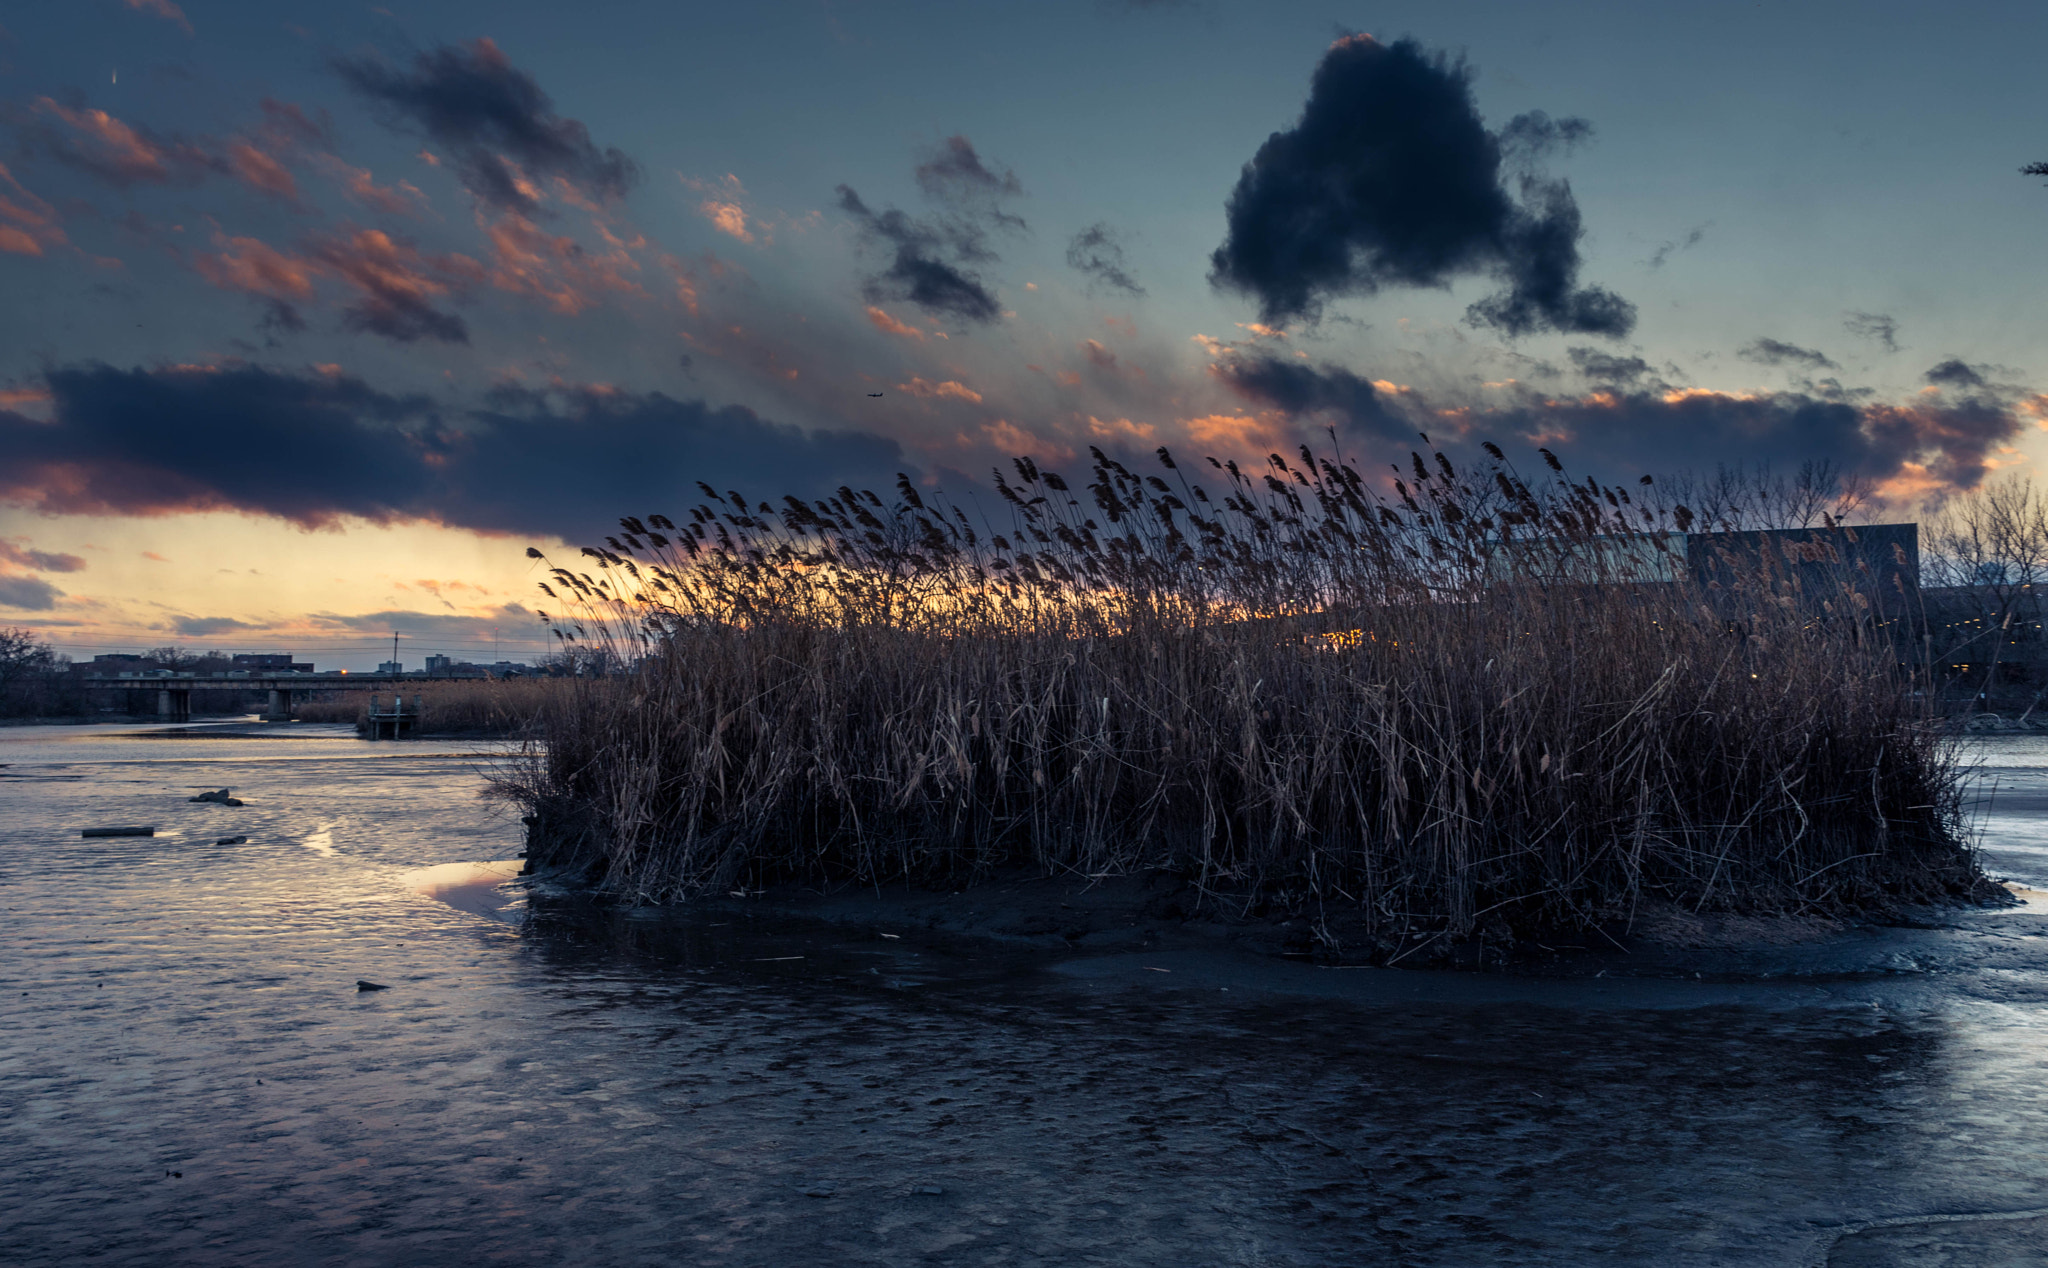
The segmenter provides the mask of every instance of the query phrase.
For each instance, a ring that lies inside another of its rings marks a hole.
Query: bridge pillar
[[[291,721],[292,693],[289,689],[271,689],[269,693],[269,705],[264,720],[278,722]]]
[[[190,720],[191,714],[190,698],[191,694],[189,689],[161,688],[158,693],[158,714],[160,721],[185,722]]]

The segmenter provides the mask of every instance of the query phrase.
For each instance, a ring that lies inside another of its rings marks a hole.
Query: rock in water
[[[120,827],[89,828],[81,831],[81,838],[126,837],[136,836],[153,837],[155,830],[154,826],[126,826]]]
[[[221,838],[216,841],[216,846],[221,846],[238,845],[247,843],[248,838],[245,834],[236,836]]]
[[[217,790],[205,792],[190,798],[189,801],[195,803],[225,803],[231,799],[231,789],[223,788]]]
[[[382,991],[390,987],[358,978],[356,985],[359,992]]]

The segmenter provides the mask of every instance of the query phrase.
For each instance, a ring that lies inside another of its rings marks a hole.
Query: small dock
[[[408,707],[403,694],[394,694],[388,707],[382,706],[377,695],[371,694],[367,715],[369,740],[412,738],[416,734],[420,712],[420,697],[416,695]]]

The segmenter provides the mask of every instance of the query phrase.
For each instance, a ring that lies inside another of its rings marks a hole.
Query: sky
[[[156,646],[295,652],[324,666],[366,668],[390,654],[522,659],[546,648],[529,545],[569,558],[628,515],[687,514],[702,481],[761,501],[912,480],[975,507],[992,469],[1018,455],[1081,474],[1096,448],[1119,460],[1337,450],[1371,472],[1430,441],[1461,457],[1492,441],[1526,466],[1547,446],[1575,472],[1617,480],[1739,463],[1831,461],[1877,488],[1898,519],[2048,459],[2048,368],[2035,303],[2048,262],[2048,187],[2018,169],[2048,156],[2047,9],[2023,4],[1186,3],[536,3],[75,0],[0,13],[0,625],[28,627],[75,658]]]

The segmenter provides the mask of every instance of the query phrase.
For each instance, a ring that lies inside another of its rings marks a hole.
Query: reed
[[[1209,459],[1200,480],[1162,448],[1157,471],[1139,474],[1098,451],[1084,490],[1023,458],[993,483],[1004,508],[1001,529],[900,481],[894,499],[854,490],[773,507],[709,489],[683,522],[639,518],[547,583],[564,640],[632,671],[577,680],[541,715],[540,742],[497,785],[529,814],[532,864],[574,870],[630,901],[663,901],[779,882],[954,885],[1006,868],[1098,875],[1167,868],[1219,900],[1348,909],[1375,937],[1604,922],[1651,898],[1698,908],[1841,912],[1972,892],[1981,882],[1962,839],[1958,765],[1887,631],[1902,599],[1847,574],[1816,594],[1790,569],[1729,559],[1709,583],[1684,576],[1670,535],[1692,516],[1550,468],[1533,487],[1490,445],[1491,466],[1468,477],[1440,453],[1419,454],[1382,490],[1350,464],[1304,451],[1255,473]]]

